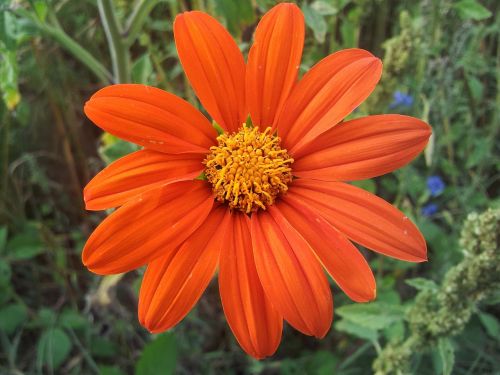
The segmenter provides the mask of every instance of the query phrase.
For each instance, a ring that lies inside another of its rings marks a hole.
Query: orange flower
[[[85,114],[103,130],[145,147],[113,163],[97,175],[86,187],[84,193],[87,209],[98,210],[121,206],[101,223],[89,238],[83,252],[83,263],[93,272],[104,275],[125,272],[148,264],[140,292],[139,317],[141,324],[154,333],[169,329],[183,319],[200,297],[218,268],[220,293],[225,316],[238,342],[247,353],[257,358],[272,355],[280,343],[283,319],[304,334],[323,338],[331,326],[334,305],[324,268],[352,301],[363,302],[374,300],[376,293],[375,279],[366,261],[350,240],[382,254],[406,261],[419,262],[426,260],[426,243],[416,226],[402,213],[385,201],[361,189],[341,181],[367,179],[387,173],[408,163],[424,148],[431,133],[430,127],[418,119],[400,115],[381,115],[343,121],[373,90],[381,75],[382,65],[379,59],[361,49],[343,50],[324,58],[297,82],[304,39],[304,19],[297,5],[282,3],[270,10],[258,25],[246,65],[240,50],[227,31],[212,16],[196,11],[183,13],[176,18],[174,25],[175,40],[181,63],[200,101],[213,119],[225,131],[220,136],[205,116],[184,100],[156,88],[129,84],[109,86],[95,93],[85,105]],[[252,121],[246,125],[248,114]]]

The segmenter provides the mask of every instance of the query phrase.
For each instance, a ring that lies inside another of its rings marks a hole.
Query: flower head
[[[446,186],[445,184],[440,176],[434,175],[436,176],[432,176],[428,177],[427,182],[427,187],[430,193],[433,197],[440,195],[444,190]]]
[[[205,172],[208,180],[212,185],[218,201],[227,203],[230,208],[237,209],[248,214],[259,209],[265,209],[274,203],[276,198],[288,190],[288,183],[292,182],[292,177],[290,165],[294,160],[288,155],[286,150],[280,149],[280,138],[272,134],[271,126],[260,132],[258,127],[243,126],[239,132],[229,135],[223,134],[218,137],[218,146],[211,146],[211,152],[203,163],[207,166]]]
[[[222,306],[231,330],[244,350],[256,358],[272,355],[280,343],[283,320],[304,334],[322,337],[330,330],[333,312],[332,296],[325,269],[351,299],[362,303],[374,299],[376,294],[375,279],[365,259],[351,240],[387,256],[413,262],[426,261],[426,243],[420,232],[407,217],[387,202],[361,189],[340,181],[365,179],[385,174],[410,162],[425,146],[432,130],[422,120],[400,115],[381,115],[343,121],[371,92],[380,78],[382,67],[380,60],[365,50],[351,49],[337,52],[321,60],[297,82],[304,39],[304,18],[297,5],[282,3],[271,9],[260,21],[246,62],[229,33],[211,16],[197,11],[183,13],[174,20],[174,36],[181,63],[197,96],[212,118],[225,131],[219,135],[205,116],[184,100],[158,89],[142,85],[115,85],[104,88],[92,96],[85,106],[86,115],[101,128],[126,140],[141,144],[145,148],[118,160],[99,173],[84,189],[86,208],[93,210],[120,207],[103,221],[90,236],[83,251],[83,261],[90,271],[100,274],[122,273],[147,264],[139,298],[139,321],[152,332],[163,332],[181,321],[198,300],[217,269]],[[250,114],[251,124],[245,122]]]

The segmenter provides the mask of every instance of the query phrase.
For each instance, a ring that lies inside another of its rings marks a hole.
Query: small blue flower
[[[441,177],[436,175],[437,176],[432,176],[428,177],[427,182],[427,187],[430,193],[433,197],[440,195],[444,190],[446,186]]]
[[[400,91],[396,91],[393,95],[393,101],[390,105],[389,108],[403,107],[411,107],[413,104],[413,98],[411,95],[404,93]]]
[[[421,210],[421,214],[426,217],[429,217],[437,213],[439,208],[437,204],[433,203],[429,203],[424,206],[423,206]]]

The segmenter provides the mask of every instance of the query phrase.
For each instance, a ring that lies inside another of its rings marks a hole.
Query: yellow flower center
[[[219,145],[210,147],[211,152],[204,161],[206,167],[205,174],[208,181],[212,184],[214,192],[218,201],[227,203],[230,208],[249,213],[256,211],[260,208],[264,209],[273,204],[277,196],[287,191],[292,178],[290,164],[294,162],[285,149],[280,148],[280,138],[271,134],[271,127],[266,128],[264,132],[260,132],[258,127],[248,127],[244,124],[238,133],[220,135],[217,139]]]

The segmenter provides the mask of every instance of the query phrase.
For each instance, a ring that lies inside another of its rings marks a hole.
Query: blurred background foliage
[[[224,321],[215,280],[191,314],[171,332],[154,337],[139,326],[136,318],[137,292],[143,270],[106,279],[91,274],[81,265],[80,254],[84,240],[105,214],[84,211],[81,191],[91,177],[111,161],[134,150],[135,146],[103,133],[86,119],[82,110],[85,100],[101,86],[122,81],[149,84],[171,91],[199,105],[178,63],[171,24],[177,13],[196,8],[213,14],[232,32],[245,55],[260,16],[277,2],[270,0],[83,0],[0,0],[0,374],[9,374],[255,374],[406,374],[500,374],[500,262],[498,252],[499,223],[500,35],[500,2],[496,0],[298,0],[308,27],[301,74],[330,52],[349,47],[364,47],[384,60],[384,73],[377,90],[352,116],[396,112],[423,118],[433,126],[434,134],[425,153],[410,165],[389,175],[358,184],[394,203],[419,225],[429,244],[429,263],[409,264],[365,252],[375,272],[378,285],[378,300],[369,304],[354,304],[334,286],[336,311],[335,324],[324,340],[318,341],[285,327],[283,341],[275,357],[258,362],[248,357],[239,348]]]

